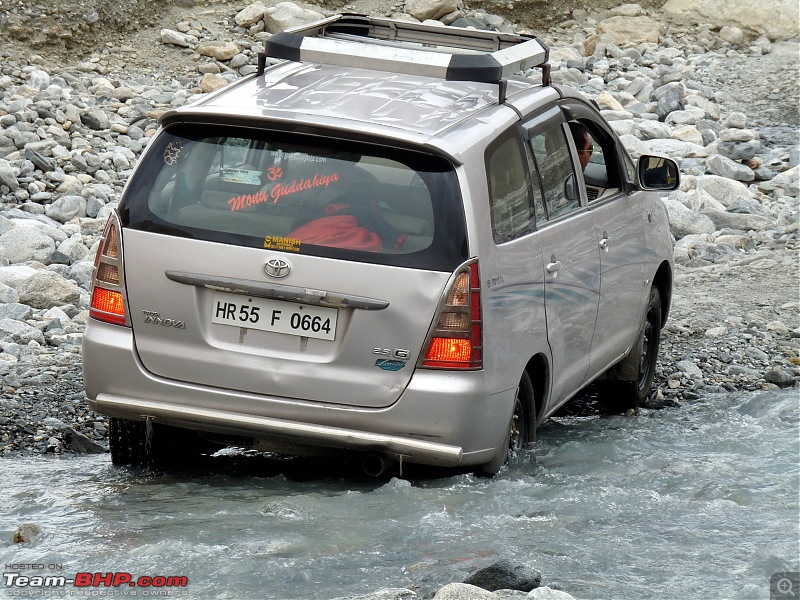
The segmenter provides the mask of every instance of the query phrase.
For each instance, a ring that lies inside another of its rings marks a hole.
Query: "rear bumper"
[[[137,358],[131,329],[90,320],[85,332],[83,343],[84,379],[86,394],[93,409],[105,415],[137,420],[151,417],[155,422],[203,431],[251,438],[285,445],[373,452],[406,462],[447,466],[477,465],[490,461],[504,439],[513,404],[514,389],[491,395],[487,393],[484,373],[479,371],[463,372],[417,370],[395,404],[382,408],[354,407],[237,391],[225,388],[205,386],[158,377],[147,371]]]
[[[456,466],[462,463],[463,452],[461,447],[376,433],[242,414],[222,410],[191,407],[161,401],[157,402],[104,394],[100,394],[92,403],[94,409],[102,413],[124,415],[137,420],[145,416],[153,417],[156,421],[181,425],[186,427],[240,435],[249,432],[255,437],[275,437],[283,439],[298,440],[310,445],[361,451],[378,451],[398,456],[411,457],[421,462],[428,462],[445,466]]]

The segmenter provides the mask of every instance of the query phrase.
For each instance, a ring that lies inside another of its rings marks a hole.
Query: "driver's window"
[[[562,126],[558,125],[542,133],[534,136],[530,140],[531,149],[535,158],[541,180],[542,187],[548,219],[552,220],[580,207],[580,199],[577,190],[575,174],[566,135]]]

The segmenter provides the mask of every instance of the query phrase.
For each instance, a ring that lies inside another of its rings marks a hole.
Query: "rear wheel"
[[[110,417],[109,440],[112,464],[122,466],[152,466],[167,467],[186,462],[202,454],[211,454],[221,447],[203,438],[196,431],[159,424],[153,424],[149,442],[146,422]]]
[[[641,406],[649,397],[655,374],[662,322],[661,299],[657,288],[653,287],[650,291],[647,308],[640,329],[639,337],[629,356],[611,371],[608,380],[604,382],[601,391],[601,402],[604,408],[611,412],[621,412]],[[632,377],[629,375],[623,379],[622,364],[632,366],[635,371]]]
[[[530,413],[535,405],[533,391],[533,387],[527,372],[524,372],[516,393],[513,409],[506,435],[505,441],[491,461],[479,467],[479,474],[494,476],[508,460],[510,455],[525,448],[532,437],[530,433],[531,423],[534,422],[534,435],[535,433],[535,421],[531,420]]]
[[[109,442],[112,464],[120,466],[145,466],[147,462],[146,439],[146,424],[142,421],[136,421],[114,417],[110,417],[109,422]]]

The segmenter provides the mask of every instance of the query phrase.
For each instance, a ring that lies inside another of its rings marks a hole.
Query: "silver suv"
[[[395,462],[472,468],[491,475],[505,463],[509,452],[533,440],[537,425],[593,380],[601,381],[605,400],[616,409],[635,406],[649,395],[672,286],[672,248],[666,212],[654,191],[677,187],[677,165],[667,157],[643,156],[635,164],[594,105],[573,90],[549,84],[548,50],[537,38],[344,15],[276,35],[268,41],[257,72],[189,106],[163,114],[160,128],[131,176],[116,213],[109,220],[96,258],[90,318],[83,344],[85,390],[93,409],[110,417],[110,448],[114,465],[161,463],[228,445],[292,454],[359,453],[368,472],[378,474]],[[541,81],[514,74],[541,72]]]

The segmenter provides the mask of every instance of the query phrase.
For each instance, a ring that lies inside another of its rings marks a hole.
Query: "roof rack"
[[[549,48],[535,36],[511,34],[446,26],[434,26],[356,14],[340,14],[309,24],[278,32],[265,42],[265,53],[259,55],[259,73],[263,72],[268,58],[346,66],[434,77],[454,81],[469,81],[500,84],[502,103],[505,91],[505,77],[533,67],[542,67],[542,85],[549,85]]]

